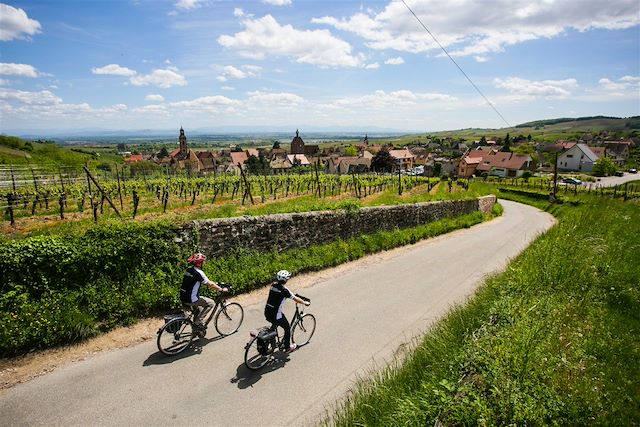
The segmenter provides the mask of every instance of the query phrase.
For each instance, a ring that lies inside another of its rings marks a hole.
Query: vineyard
[[[387,191],[398,192],[409,191],[418,185],[426,184],[429,190],[438,180],[433,178],[370,174],[348,175],[331,175],[316,171],[308,174],[254,175],[213,175],[198,177],[175,174],[162,174],[135,176],[127,175],[124,168],[115,167],[115,172],[91,171],[85,167],[81,173],[74,169],[60,169],[56,172],[13,167],[0,169],[0,207],[4,213],[5,225],[15,226],[44,217],[56,217],[63,220],[92,220],[97,223],[102,218],[134,219],[143,214],[161,214],[174,210],[180,211],[194,207],[219,206],[228,204],[251,205],[263,204],[276,200],[288,199],[304,196],[320,199],[344,196],[360,198]]]

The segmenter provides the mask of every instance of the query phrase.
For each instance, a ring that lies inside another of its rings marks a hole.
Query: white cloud
[[[640,95],[640,77],[636,76],[624,76],[616,81],[613,81],[608,78],[601,78],[598,83],[603,90],[611,95],[619,97],[629,97],[637,99]]]
[[[328,30],[298,30],[289,25],[280,25],[270,14],[258,19],[247,19],[243,21],[244,31],[231,35],[222,35],[217,40],[219,44],[228,49],[236,49],[241,56],[256,59],[263,59],[267,57],[289,57],[297,62],[315,65],[325,68],[332,67],[358,67],[363,65],[363,55],[353,55],[351,44],[332,36]]]
[[[229,79],[242,79],[250,77],[255,77],[261,69],[261,67],[253,66],[249,65],[241,67],[245,70],[244,71],[233,66],[229,65],[224,67],[222,73],[216,78],[223,83]]]
[[[515,77],[511,77],[503,80],[499,78],[494,79],[494,85],[499,88],[507,89],[513,96],[512,100],[534,99],[538,97],[542,97],[550,99],[559,98],[565,98],[572,94],[568,89],[577,87],[577,82],[575,79],[555,80],[533,81]]]
[[[197,111],[218,112],[230,107],[240,106],[242,102],[219,95],[217,96],[207,96],[198,98],[188,101],[180,101],[169,104],[172,107],[184,110]]]
[[[187,85],[187,81],[182,75],[178,73],[176,67],[169,67],[166,69],[157,69],[152,71],[152,73],[145,75],[140,75],[134,76],[129,79],[130,83],[136,86],[154,85],[161,88],[169,88],[173,86],[183,86]]]
[[[148,105],[132,109],[131,111],[134,113],[146,115],[152,115],[169,116],[169,112],[165,105],[159,105],[155,104],[153,105]]]
[[[388,109],[392,110],[411,106],[415,106],[426,101],[435,101],[450,102],[457,101],[458,98],[449,95],[437,93],[415,93],[408,90],[401,90],[389,92],[378,90],[371,94],[362,96],[341,98],[333,102],[333,106],[344,108],[350,108],[354,107],[379,110]]]
[[[263,3],[275,6],[284,6],[292,4],[292,1],[290,0],[262,0]]]
[[[391,58],[385,61],[385,64],[390,65],[400,65],[405,63],[404,59],[401,57],[397,57],[395,58]]]
[[[489,8],[486,3],[475,0],[424,0],[408,2],[409,6],[452,56],[473,56],[479,61],[486,61],[489,54],[503,51],[508,46],[534,39],[555,37],[570,29],[581,31],[593,29],[617,29],[630,28],[640,23],[637,0],[592,0],[588,2],[573,0],[541,1],[537,0],[492,0]],[[347,18],[339,18],[328,16],[312,19],[312,23],[329,25],[338,29],[356,34],[366,40],[368,46],[373,49],[389,49],[413,53],[440,51],[439,47],[411,14],[403,2],[391,1],[381,12],[361,11]]]
[[[36,69],[32,66],[27,64],[5,63],[0,63],[0,75],[12,75],[25,77],[29,77],[33,78],[38,77],[39,74]]]
[[[98,75],[107,75],[124,76],[128,77],[133,76],[137,74],[137,72],[128,68],[121,66],[117,64],[109,64],[99,68],[92,68],[92,73]]]
[[[41,26],[39,22],[29,18],[24,10],[0,3],[0,41],[9,41],[15,39],[29,39],[29,36],[40,33]]]
[[[380,67],[379,63],[376,62],[376,63],[367,64],[364,68],[367,69],[378,69]]]
[[[633,83],[637,84],[640,83],[640,77],[638,76],[625,76],[620,79],[620,80],[626,83]]]
[[[156,94],[150,94],[144,97],[146,101],[155,102],[164,102],[164,98],[162,95]]]
[[[111,116],[115,114],[120,114],[129,108],[124,104],[117,104],[109,107],[95,108],[86,103],[74,104],[65,104],[61,98],[49,91],[45,90],[37,92],[32,92],[0,88],[0,104],[2,104],[4,112],[9,115],[11,114],[20,117],[24,115],[28,115],[32,118],[53,118],[62,117],[80,120],[86,119],[88,114],[95,118],[96,117]]]
[[[9,101],[15,101],[23,104],[32,105],[44,105],[61,104],[63,100],[47,90],[45,90],[38,92],[32,92],[9,89],[0,90],[0,100]]]
[[[234,8],[233,15],[236,17],[241,17],[245,16],[243,9],[239,8]]]
[[[191,10],[196,9],[202,6],[203,1],[201,0],[180,0],[175,3],[175,7],[178,9],[183,10]]]
[[[286,108],[304,103],[304,98],[294,94],[285,92],[277,93],[258,91],[248,93],[249,97],[247,100],[247,106],[251,107],[259,103],[261,106],[268,105],[272,107],[281,107]]]

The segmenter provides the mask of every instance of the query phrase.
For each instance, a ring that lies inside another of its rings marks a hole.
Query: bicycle
[[[183,312],[164,316],[165,324],[158,330],[157,345],[160,352],[169,356],[178,354],[188,348],[192,341],[197,337],[203,338],[206,334],[206,327],[215,316],[214,324],[217,332],[222,336],[227,336],[236,332],[241,325],[244,317],[244,312],[242,306],[236,302],[227,303],[225,294],[221,294],[214,300],[217,302],[202,327],[197,327],[194,320],[202,308],[188,305],[183,305]],[[218,284],[230,290],[232,286],[222,283]]]
[[[282,340],[278,334],[276,325],[271,325],[262,327],[257,330],[250,332],[251,339],[245,346],[245,355],[244,359],[246,367],[251,370],[258,370],[274,359],[273,355],[277,350],[284,351]],[[316,319],[311,313],[304,314],[304,308],[300,309],[298,303],[296,303],[296,310],[291,323],[291,335],[292,341],[300,347],[305,345],[309,342],[315,331],[316,323]],[[297,294],[295,295],[305,301],[310,302],[310,299]]]

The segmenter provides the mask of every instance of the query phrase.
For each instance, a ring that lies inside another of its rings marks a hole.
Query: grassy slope
[[[468,141],[479,140],[483,135],[488,139],[499,137],[504,138],[507,133],[514,137],[521,134],[525,136],[531,134],[534,140],[552,142],[558,139],[569,139],[589,132],[596,133],[602,131],[627,133],[640,129],[640,117],[621,119],[597,118],[586,120],[575,120],[551,124],[544,124],[544,121],[532,122],[531,126],[494,129],[480,129],[476,128],[434,132],[428,134],[434,137],[443,138],[447,137],[458,138],[463,138]],[[410,135],[398,138],[393,142],[403,145],[416,141],[424,142],[425,136]]]
[[[527,425],[640,425],[640,339],[640,317],[638,310],[640,302],[640,211],[637,204],[608,200],[582,199],[586,202],[577,207],[565,206],[552,208],[560,220],[558,225],[537,240],[500,275],[489,280],[468,305],[454,310],[430,332],[405,363],[396,369],[388,369],[371,380],[363,383],[332,421],[339,425],[433,425],[436,419],[447,425],[489,425],[504,424]]]

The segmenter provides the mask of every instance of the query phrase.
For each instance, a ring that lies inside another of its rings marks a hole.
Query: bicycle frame
[[[299,309],[299,303],[296,303],[296,310],[291,320],[290,325],[291,331],[294,325],[302,318],[304,311]],[[274,353],[276,348],[282,350],[282,338],[279,333],[276,333],[275,338],[275,344],[274,348],[270,352],[270,354]],[[278,326],[272,323],[268,328],[268,330],[277,332]]]
[[[222,310],[223,305],[226,301],[226,297],[221,296],[213,300],[215,301],[215,305],[204,323],[205,328],[208,325],[218,311],[218,309]],[[186,317],[190,318],[192,322],[195,322],[196,314],[196,309],[199,315],[199,311],[203,309],[201,306],[187,305],[185,304],[187,311],[188,309],[191,313]]]

